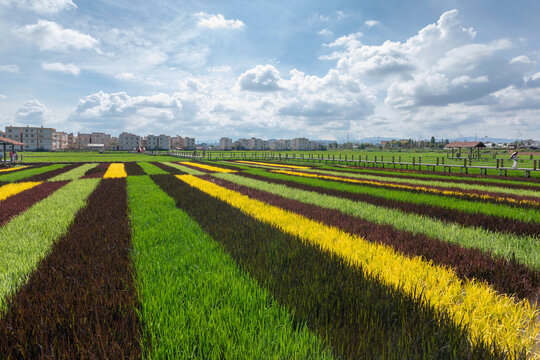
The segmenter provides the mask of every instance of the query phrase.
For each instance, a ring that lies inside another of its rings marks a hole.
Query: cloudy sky
[[[540,2],[533,0],[457,0],[323,1],[157,0],[153,1],[127,0],[0,0],[0,128],[9,125],[44,125],[71,132],[104,131],[116,135],[122,131],[191,136],[204,140],[217,140],[222,136],[237,137],[288,138],[305,136],[315,139],[352,139],[375,136],[400,138],[477,136],[540,138],[540,32],[537,27]]]

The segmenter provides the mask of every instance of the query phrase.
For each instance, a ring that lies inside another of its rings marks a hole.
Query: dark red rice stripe
[[[181,164],[181,165],[197,171],[204,173],[215,173],[215,171],[207,170],[209,169],[204,169],[199,167],[193,166],[188,162],[185,162]],[[222,165],[213,165],[213,164],[210,166],[216,166],[218,167]]]
[[[46,181],[56,176],[71,170],[78,167],[82,165],[82,163],[74,163],[76,164],[71,164],[58,169],[57,169],[40,174],[38,174],[26,179],[20,180],[20,182],[37,181]]]
[[[347,232],[361,236],[369,241],[388,245],[409,256],[420,256],[437,264],[452,267],[461,279],[470,279],[474,278],[484,280],[494,287],[497,291],[511,295],[516,294],[518,298],[523,299],[540,300],[540,271],[534,271],[521,264],[498,257],[491,256],[476,249],[468,249],[419,234],[396,230],[387,225],[380,225],[355,217],[344,214],[337,210],[327,209],[293,200],[233,183],[206,175],[202,177],[217,184],[264,202],[299,214],[327,225],[337,227]]]
[[[181,170],[167,165],[159,162],[151,162],[151,164],[152,164],[169,173],[169,174],[178,175],[182,175],[186,174],[185,172],[181,171]]]
[[[378,188],[389,188],[401,191],[405,191],[413,193],[429,193],[428,191],[420,189],[408,189],[394,188],[394,185],[401,185],[420,186],[427,189],[431,189],[439,191],[455,191],[463,194],[449,195],[445,194],[444,196],[469,200],[476,201],[498,203],[498,204],[505,203],[512,206],[527,207],[537,208],[540,205],[524,204],[517,204],[507,201],[498,201],[495,199],[480,199],[473,196],[476,195],[486,195],[498,198],[511,198],[517,200],[527,200],[539,203],[540,199],[538,197],[520,196],[521,195],[505,194],[476,190],[469,190],[451,187],[441,187],[422,185],[406,184],[390,181],[373,180],[380,184],[358,184],[364,186]],[[335,175],[328,175],[345,180],[360,180],[373,181],[369,179],[360,179],[352,177]],[[314,173],[299,170],[295,170],[295,172],[312,175],[314,175]],[[321,178],[322,180],[335,181],[340,181],[342,180],[327,179]]]
[[[146,175],[146,174],[142,168],[135,162],[127,162],[125,163],[124,164],[125,170],[128,176],[139,175]]]
[[[362,175],[362,174],[375,176],[408,179],[412,180],[413,179],[441,182],[450,182],[463,184],[478,185],[491,186],[495,187],[506,188],[530,190],[540,191],[540,187],[531,185],[512,184],[494,183],[478,180],[456,179],[444,179],[445,175],[439,174],[434,174],[441,177],[437,178],[427,177],[413,177],[385,170],[386,174],[364,172],[360,171],[355,171],[345,170],[352,168],[340,169],[328,169],[322,168],[319,170],[326,170],[338,172],[345,174],[353,174]],[[503,180],[504,178],[499,177],[498,179]],[[433,175],[433,173],[431,172],[428,174]],[[353,168],[358,169],[363,170],[360,168]]]
[[[51,252],[42,262],[23,287],[10,299],[7,310],[0,320],[0,352],[3,358],[23,359],[138,359],[141,355],[139,339],[140,327],[136,310],[138,303],[130,260],[131,243],[125,178],[104,180],[89,197],[88,205],[78,213],[68,233],[52,246]]]
[[[95,167],[91,169],[88,170],[82,178],[81,176],[82,179],[91,178],[102,178],[105,173],[110,165],[110,163],[100,163]]]
[[[53,182],[45,182],[35,187],[15,195],[1,202],[0,203],[0,226],[4,224],[36,203],[45,198],[69,182],[70,181],[57,181]]]
[[[412,213],[430,217],[448,223],[455,223],[469,227],[480,227],[491,231],[528,236],[534,236],[538,237],[540,234],[540,224],[531,222],[531,223],[477,213],[466,213],[453,209],[443,207],[405,202],[368,195],[324,188],[312,186],[292,181],[268,178],[263,176],[240,172],[237,175],[276,184],[281,184],[290,187],[318,193],[367,203],[388,208],[397,209],[407,213]]]

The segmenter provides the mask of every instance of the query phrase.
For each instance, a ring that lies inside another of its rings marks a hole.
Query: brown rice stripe
[[[102,178],[105,173],[110,165],[110,163],[100,163],[95,167],[91,169],[88,170],[82,178],[82,179],[91,178]]]
[[[515,294],[520,298],[526,298],[534,300],[540,300],[540,271],[536,272],[516,262],[510,262],[501,257],[493,257],[476,249],[467,249],[455,244],[448,243],[422,235],[394,229],[390,226],[377,224],[355,217],[341,213],[337,210],[327,209],[293,200],[212,177],[205,174],[202,178],[266,203],[297,213],[327,225],[340,228],[347,232],[361,236],[369,241],[386,244],[409,256],[420,256],[437,264],[449,266],[455,270],[457,275],[463,279],[470,279],[475,278],[486,281],[494,287],[497,291],[511,295]]]
[[[146,174],[140,165],[139,165],[135,162],[128,162],[124,163],[125,170],[128,176],[139,175],[146,175]]]
[[[89,198],[87,206],[79,211],[68,233],[52,246],[51,252],[42,262],[23,287],[11,298],[6,312],[0,320],[0,353],[4,358],[23,359],[139,359],[141,351],[139,342],[140,326],[136,312],[138,304],[130,261],[131,240],[128,220],[126,179],[103,180]]]

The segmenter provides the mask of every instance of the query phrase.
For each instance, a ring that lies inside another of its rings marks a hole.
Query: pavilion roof
[[[10,145],[23,146],[27,144],[18,141],[2,137],[0,137],[0,145]]]

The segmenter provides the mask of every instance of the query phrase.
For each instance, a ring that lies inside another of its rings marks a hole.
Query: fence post
[[[392,158],[392,163],[395,163],[395,159],[393,155]]]
[[[504,167],[504,159],[500,159],[501,163],[501,167]]]
[[[401,163],[401,156],[399,156],[398,162]]]
[[[537,160],[534,160],[533,163],[533,169],[536,170],[537,170]]]
[[[499,168],[500,167],[499,160],[500,159],[496,159],[496,168]]]
[[[439,163],[439,157],[437,157],[436,160],[436,164],[438,167]]]
[[[462,166],[466,167],[467,165],[467,159],[464,159],[464,165]]]

